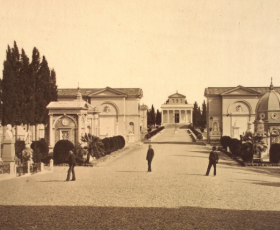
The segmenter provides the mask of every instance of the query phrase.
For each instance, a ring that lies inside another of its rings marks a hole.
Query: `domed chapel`
[[[255,126],[255,133],[266,133],[270,137],[268,141],[268,145],[270,145],[274,143],[279,143],[280,141],[279,135],[280,131],[280,95],[279,93],[275,91],[271,80],[271,84],[269,90],[269,91],[260,98],[256,107],[256,116],[254,124]]]
[[[270,87],[246,87],[242,86],[232,87],[209,87],[205,89],[205,96],[207,99],[207,139],[209,143],[219,143],[222,136],[229,136],[232,138],[240,139],[240,135],[244,135],[250,124],[254,124],[255,128],[255,132],[263,133],[265,132],[270,136],[267,141],[269,146],[272,143],[280,143],[279,135],[280,131],[280,87],[274,87],[271,81]]]

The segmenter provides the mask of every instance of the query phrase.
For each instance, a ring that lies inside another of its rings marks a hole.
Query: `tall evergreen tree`
[[[200,105],[197,110],[197,116],[196,114],[197,118],[197,128],[200,128],[201,126],[201,120],[202,122],[201,116],[201,112]]]
[[[56,77],[56,73],[54,69],[51,70],[50,83],[50,89],[49,87],[50,93],[50,100],[49,102],[53,101],[57,101],[58,94],[57,92]]]
[[[22,49],[21,57],[22,67],[20,73],[20,80],[22,83],[22,91],[23,91],[21,96],[22,98],[21,110],[22,118],[22,122],[23,124],[34,125],[35,123],[34,117],[35,113],[35,94],[34,96],[35,90],[35,77],[32,66],[29,62],[29,59],[25,53],[24,49]]]
[[[6,59],[4,62],[4,66],[2,82],[2,92],[3,112],[2,125],[11,124],[11,125],[15,125],[17,118],[17,113],[18,109],[17,108],[18,104],[17,99],[17,67],[16,69],[17,64],[16,60],[17,54],[17,50],[12,48],[12,51],[9,45],[8,48],[6,52]]]
[[[152,106],[150,113],[150,117],[151,125],[155,125],[156,121],[155,112],[153,105]]]
[[[160,113],[158,109],[157,108],[156,119],[156,123],[157,125],[161,125],[161,111]]]
[[[204,130],[206,127],[206,123],[207,109],[206,104],[204,99],[202,106],[202,113],[201,122],[201,126]]]
[[[49,89],[50,87],[50,70],[48,66],[48,64],[45,57],[43,55],[43,58],[39,68],[38,73],[36,76],[35,100],[35,120],[36,124],[40,124],[42,123],[46,124],[48,120],[48,116],[46,108],[51,98]]]
[[[197,115],[198,105],[196,101],[195,100],[193,111],[193,125],[195,129],[197,126]]]

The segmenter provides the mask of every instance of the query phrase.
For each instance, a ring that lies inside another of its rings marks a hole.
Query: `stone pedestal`
[[[233,138],[239,139],[240,138],[239,133],[239,127],[234,126],[233,129]]]
[[[134,140],[134,135],[133,134],[129,134],[128,137],[128,143],[132,143],[136,140]]]
[[[5,162],[14,162],[15,156],[15,144],[14,140],[10,139],[11,140],[4,140],[3,143],[3,151],[2,160]]]

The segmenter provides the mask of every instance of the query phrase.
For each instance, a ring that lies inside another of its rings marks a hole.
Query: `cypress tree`
[[[155,125],[156,121],[155,115],[155,111],[153,105],[152,106],[150,113],[150,117],[151,125]]]
[[[58,94],[57,91],[56,78],[56,74],[54,69],[51,70],[50,81],[50,98],[49,102],[53,101],[57,101]]]
[[[205,129],[206,127],[206,123],[207,109],[206,104],[204,99],[202,106],[202,111],[201,124],[201,128]]]
[[[3,114],[2,125],[6,125],[8,124],[15,125],[17,117],[17,108],[16,108],[18,105],[17,100],[17,96],[16,92],[17,88],[17,81],[16,62],[15,58],[17,55],[12,51],[15,51],[10,49],[9,45],[8,48],[6,52],[6,59],[4,62],[4,66],[2,82],[2,94],[3,110]]]
[[[196,101],[195,100],[193,111],[193,125],[195,129],[197,126],[197,114],[198,106]]]
[[[34,94],[35,88],[35,77],[32,66],[33,65],[29,64],[29,59],[25,53],[26,52],[22,49],[21,59],[22,65],[22,67],[20,73],[20,79],[22,82],[22,86],[23,92],[21,96],[22,98],[21,110],[22,118],[22,122],[23,124],[34,125],[35,104],[35,98]]]
[[[161,125],[161,112],[159,112],[158,108],[157,110],[156,119],[156,123],[157,125]]]
[[[197,127],[200,128],[201,126],[201,112],[200,105],[197,110]]]
[[[38,73],[37,71],[36,77],[35,98],[35,122],[36,124],[40,124],[42,123],[46,124],[48,120],[48,116],[46,106],[47,106],[49,101],[50,101],[50,90],[49,92],[50,84],[50,70],[48,66],[48,64],[45,57],[43,56],[42,62],[40,63]]]

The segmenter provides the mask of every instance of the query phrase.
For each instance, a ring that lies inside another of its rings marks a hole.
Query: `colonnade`
[[[167,109],[162,110],[162,124],[171,123],[171,124],[174,123],[192,123],[192,110],[188,110],[184,109],[185,110],[179,109]],[[177,122],[175,122],[176,114],[178,114],[178,118]]]

